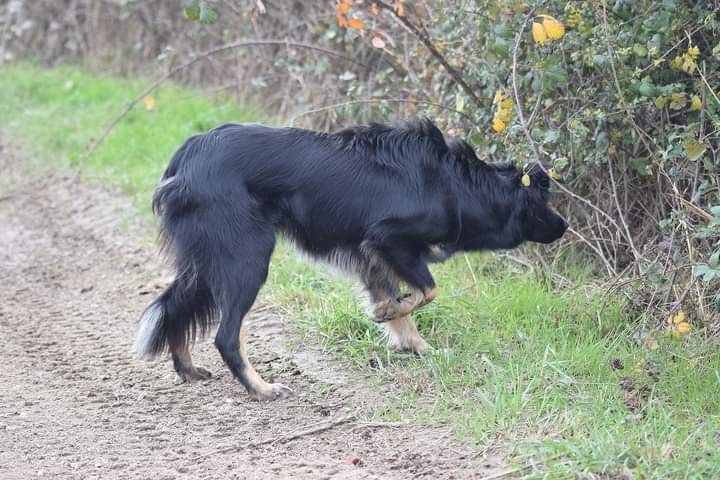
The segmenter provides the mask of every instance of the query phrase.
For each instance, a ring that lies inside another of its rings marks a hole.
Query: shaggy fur
[[[277,233],[288,237],[303,251],[358,276],[371,297],[377,322],[395,322],[388,329],[393,345],[417,351],[426,345],[406,315],[436,297],[435,284],[427,262],[443,261],[455,252],[514,248],[525,241],[548,243],[560,238],[568,226],[548,205],[549,178],[536,164],[519,171],[512,163],[489,164],[479,160],[467,142],[447,140],[429,119],[396,126],[374,124],[325,133],[292,128],[274,128],[253,124],[229,124],[191,138],[175,153],[156,191],[152,206],[161,219],[162,239],[175,260],[176,279],[144,312],[135,345],[140,356],[151,357],[169,349],[181,379],[203,378],[207,372],[193,367],[187,347],[197,334],[206,333],[213,319],[220,318],[215,344],[232,373],[256,400],[282,398],[291,392],[284,385],[265,383],[252,368],[246,357],[241,323],[265,281]],[[531,176],[531,187],[524,187],[520,180],[525,172]],[[410,293],[401,296],[401,284],[409,286]]]

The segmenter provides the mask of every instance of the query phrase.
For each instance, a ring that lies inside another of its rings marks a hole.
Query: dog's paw
[[[211,372],[203,368],[199,367],[194,367],[190,369],[183,369],[177,372],[176,384],[191,383],[208,380],[208,379],[212,378]]]
[[[401,340],[395,339],[391,340],[388,345],[389,349],[395,352],[402,353],[413,353],[419,355],[426,353],[430,353],[432,351],[432,347],[421,337],[418,335],[412,336],[414,337],[399,339]]]
[[[373,317],[376,322],[387,322],[392,320],[398,317],[398,306],[401,304],[396,300],[392,299],[388,299],[384,301],[376,304],[373,311]]]
[[[282,384],[278,383],[274,383],[272,384],[267,384],[264,388],[254,391],[249,394],[252,399],[258,401],[271,401],[284,399],[295,395],[294,391]]]

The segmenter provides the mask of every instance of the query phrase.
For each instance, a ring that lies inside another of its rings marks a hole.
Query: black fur
[[[244,373],[247,367],[238,354],[238,336],[242,320],[266,279],[276,234],[282,233],[313,257],[323,258],[359,275],[370,291],[379,291],[378,296],[398,293],[399,281],[424,292],[436,286],[426,263],[444,260],[455,252],[514,248],[525,241],[548,243],[560,238],[568,226],[547,204],[549,180],[541,167],[533,166],[520,171],[511,163],[488,164],[478,159],[469,144],[455,140],[447,142],[432,121],[422,120],[398,126],[374,124],[325,133],[292,128],[273,128],[252,124],[228,124],[189,139],[174,155],[155,194],[152,207],[159,216],[165,244],[174,256],[177,278],[152,306],[156,318],[150,341],[141,342],[140,354],[155,355],[168,347],[174,352],[192,340],[196,331],[205,332],[217,312],[222,314],[215,344],[234,375],[249,389]],[[531,187],[523,187],[520,180],[524,173],[531,175]]]

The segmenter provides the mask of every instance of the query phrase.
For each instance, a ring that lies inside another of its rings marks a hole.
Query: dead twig
[[[421,42],[450,75],[455,83],[460,86],[477,107],[481,109],[485,107],[480,99],[458,71],[450,65],[446,58],[440,53],[423,27],[416,25],[412,22],[404,15],[400,15],[395,7],[381,0],[375,2],[379,7],[391,12],[397,22],[401,24]]]
[[[270,438],[257,442],[236,446],[229,447],[191,458],[188,462],[195,462],[201,459],[220,454],[238,451],[269,444],[287,443],[298,438],[323,432],[344,424],[354,421],[357,417],[353,414],[351,414],[333,421],[324,423],[298,432],[275,438]]]
[[[134,106],[177,73],[188,68],[196,63],[219,53],[234,49],[254,46],[283,45],[290,47],[306,49],[321,52],[328,55],[343,59],[366,68],[370,68],[366,64],[359,62],[340,53],[332,50],[301,42],[294,42],[285,40],[263,39],[258,40],[250,40],[234,42],[213,48],[197,55],[185,62],[172,68],[165,74],[153,82],[134,98],[126,104],[125,108],[117,115],[113,121],[109,123],[101,135],[91,144],[83,158],[77,170],[81,170],[85,160],[91,156],[108,136],[117,124],[131,111]]]
[[[453,112],[461,115],[469,120],[473,120],[466,113],[438,103],[428,101],[397,98],[370,98],[368,99],[355,99],[315,108],[301,112],[291,117],[289,122],[291,127],[297,119],[302,117],[340,108],[351,105],[364,104],[373,104],[385,102],[394,103],[407,103],[411,104],[435,106],[444,110]]]
[[[406,422],[362,422],[357,425],[350,430],[355,431],[364,428],[398,428],[407,426],[409,424]]]

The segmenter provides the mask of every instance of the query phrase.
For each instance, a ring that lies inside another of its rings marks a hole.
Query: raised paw
[[[289,387],[279,383],[274,383],[272,384],[266,384],[260,389],[250,392],[249,394],[252,399],[258,401],[271,401],[284,399],[296,395]]]
[[[212,378],[211,372],[203,368],[199,367],[194,367],[190,368],[183,368],[177,371],[177,378],[176,383],[180,384],[185,383],[191,383],[208,380],[208,379]]]
[[[394,299],[388,299],[383,301],[376,304],[373,311],[373,316],[376,322],[385,322],[390,321],[398,317],[398,307],[401,303]]]

